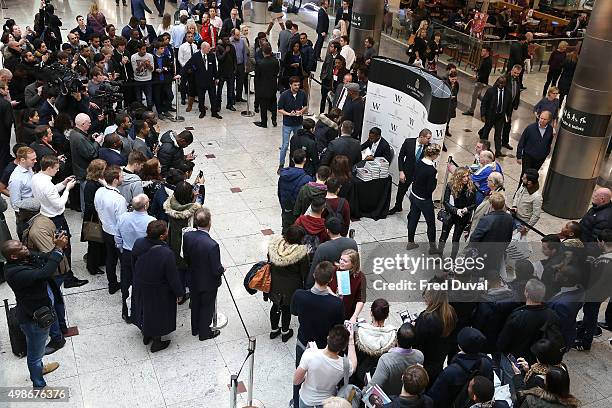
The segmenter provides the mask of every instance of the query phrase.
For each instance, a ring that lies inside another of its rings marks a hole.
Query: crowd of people
[[[335,28],[330,26],[326,0],[321,1],[314,45],[296,23],[281,18],[275,1],[267,32],[259,32],[252,47],[242,20],[241,3],[180,1],[177,24],[173,24],[162,0],[154,2],[162,22],[156,30],[144,16],[151,11],[142,0],[133,0],[131,21],[118,34],[94,2],[86,17],[79,15],[64,44],[53,6],[42,2],[32,29],[23,30],[11,18],[4,23],[3,44],[4,68],[0,70],[0,192],[8,198],[15,213],[15,237],[4,227],[1,248],[4,264],[2,277],[16,294],[15,325],[23,335],[30,378],[35,389],[46,388],[45,375],[59,368],[58,362],[43,364],[43,357],[64,347],[68,330],[62,289],[87,285],[84,274],[106,274],[109,295],[121,292],[121,319],[138,327],[152,353],[169,347],[167,336],[176,329],[177,304],[190,303],[192,335],[204,341],[217,337],[221,331],[210,328],[223,273],[219,245],[209,234],[213,217],[205,205],[206,189],[202,172],[194,176],[194,135],[190,130],[161,132],[158,120],[173,120],[175,90],[189,113],[196,103],[200,117],[220,118],[223,95],[229,112],[249,94],[250,73],[254,72],[256,126],[267,128],[269,111],[273,127],[282,115],[278,194],[283,230],[268,243],[267,266],[271,284],[263,297],[270,302],[270,338],[288,342],[293,336],[292,315],[298,320],[292,407],[348,407],[364,395],[370,407],[383,407],[384,395],[390,396],[385,407],[505,407],[507,402],[495,400],[495,388],[507,384],[516,407],[577,407],[570,390],[570,370],[562,360],[568,350],[590,351],[593,339],[612,324],[612,308],[608,306],[604,323],[597,324],[600,307],[609,297],[612,244],[612,193],[604,187],[593,192],[593,205],[579,222],[568,222],[559,233],[541,237],[542,261],[530,261],[533,251],[526,236],[533,237],[542,211],[539,171],[550,153],[557,125],[559,88],[545,86],[546,97],[533,109],[537,120],[525,128],[516,148],[521,177],[518,188],[505,184],[501,148],[509,149],[512,112],[519,107],[523,61],[509,64],[509,72],[490,87],[491,50],[484,47],[468,114],[472,115],[483,90],[480,112],[484,123],[472,163],[462,166],[449,165],[450,179],[443,191],[438,233],[433,199],[438,177],[437,160],[445,146],[431,145],[432,133],[428,128],[406,138],[396,158],[380,127],[367,128],[368,140],[361,142],[369,66],[374,55],[374,40],[367,37],[362,54],[349,47],[352,10],[348,0],[338,9]],[[488,289],[461,300],[442,289],[427,289],[423,294],[425,309],[396,327],[388,322],[390,306],[385,298],[369,299],[362,254],[351,232],[354,167],[379,158],[399,163],[398,195],[388,214],[401,213],[407,197],[407,252],[420,248],[415,238],[421,215],[426,219],[428,255],[442,258],[452,229],[450,259],[460,256],[460,238],[489,255],[480,274],[456,275],[453,270],[439,270],[431,283],[487,278]],[[437,75],[442,36],[435,32],[429,44],[427,15],[418,24],[414,46],[409,49],[409,61]],[[308,113],[312,76],[320,71],[321,105],[318,120],[303,117]],[[446,133],[457,108],[458,74],[450,63],[444,77],[453,95]],[[74,270],[71,244],[77,237],[87,244],[85,271]],[[81,231],[71,231],[65,216],[67,209],[82,212]],[[268,37],[275,23],[281,23],[276,56]],[[554,85],[559,56],[554,56],[549,80]],[[370,322],[361,318],[370,301]],[[493,147],[488,139],[491,128],[495,131]]]

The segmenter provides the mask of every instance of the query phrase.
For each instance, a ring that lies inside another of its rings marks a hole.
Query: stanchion
[[[172,121],[177,122],[181,122],[185,121],[185,117],[179,116],[179,107],[180,109],[179,97],[180,89],[179,84],[180,80],[180,76],[177,77],[179,78],[175,78],[175,98],[176,110],[175,114],[174,119],[171,119]]]
[[[449,173],[449,169],[448,169],[450,164],[453,163],[453,157],[449,155],[446,166],[444,179],[442,196],[444,196],[444,192],[447,184],[448,182]],[[442,200],[436,200],[434,201],[436,208],[441,208],[443,207]]]
[[[228,318],[222,313],[218,312],[217,298],[216,300],[215,298],[215,308],[213,317],[213,321],[210,327],[213,331],[214,330],[220,329],[224,327],[228,324]]]
[[[237,403],[238,381],[238,375],[231,375],[230,382],[230,408],[237,408]]]
[[[252,117],[256,114],[254,112],[250,110],[250,91],[251,73],[247,73],[247,108],[246,110],[241,112],[241,116],[248,117]]]
[[[314,113],[311,113],[310,108],[310,97],[312,86],[312,74],[309,74],[308,79],[308,83],[307,102],[307,108],[308,106],[307,112],[309,112],[303,115],[305,117],[310,117],[314,116]]]
[[[247,397],[247,405],[242,408],[264,408],[264,405],[261,401],[253,399],[254,381],[254,358],[255,354],[256,340],[254,336],[249,339],[249,344],[248,348],[249,352],[249,370],[248,374]]]

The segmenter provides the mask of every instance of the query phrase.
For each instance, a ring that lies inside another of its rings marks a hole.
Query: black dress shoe
[[[63,338],[60,340],[52,340],[46,345],[45,350],[45,355],[49,355],[54,353],[65,346],[66,342],[67,341]]]
[[[121,289],[121,287],[120,283],[116,283],[114,284],[109,284],[109,286],[108,290],[111,295],[115,293]]]
[[[263,128],[267,128],[267,125],[265,125],[261,122],[252,122],[256,125],[255,126]]]
[[[79,287],[84,285],[88,283],[90,281],[86,280],[82,280],[75,277],[76,278],[64,281],[64,287],[67,288]]]
[[[104,274],[105,272],[99,268],[97,266],[96,268],[90,269],[88,269],[88,271],[91,275],[95,275]]]
[[[403,211],[402,208],[394,207],[389,210],[388,215],[392,215],[398,212],[402,212]]]
[[[150,349],[152,353],[153,353],[166,349],[169,345],[171,341],[170,340],[166,340],[162,341],[161,339],[154,339]]]
[[[286,332],[282,332],[281,338],[282,342],[286,343],[293,335],[294,333],[292,329],[290,329]]]
[[[186,105],[186,100],[184,99],[181,100],[181,105]]]
[[[280,327],[279,329],[273,330],[271,331],[269,335],[270,339],[274,339],[278,337],[281,333]]]
[[[179,305],[182,305],[183,304],[188,300],[190,299],[190,294],[191,293],[187,292],[180,302],[176,303]]]
[[[216,112],[211,115],[214,118],[218,119],[222,119],[222,116],[221,116],[217,113]]]
[[[411,250],[415,249],[419,247],[419,245],[413,242],[408,242],[406,246],[406,250]]]
[[[205,111],[201,111],[203,112],[200,112],[199,117],[200,119],[205,117],[206,116],[206,112]],[[213,116],[214,118],[214,113]]]
[[[153,337],[147,336],[143,336],[143,343],[144,345],[148,345],[151,342],[152,338]]]
[[[502,147],[507,149],[509,150],[513,150],[513,147],[511,145],[507,144],[503,144]]]
[[[241,98],[237,99],[236,98],[236,102],[246,102],[246,100]]]
[[[225,108],[231,111],[236,111],[236,108],[233,106],[228,106]]]
[[[202,341],[209,340],[207,339],[212,339],[220,335],[220,331],[218,330],[212,330],[209,334],[203,335],[200,334],[199,336],[199,340]]]
[[[277,127],[277,121],[276,120],[272,120],[272,123],[273,127]]]
[[[254,110],[255,113],[259,113],[260,112],[259,107],[255,107]]]

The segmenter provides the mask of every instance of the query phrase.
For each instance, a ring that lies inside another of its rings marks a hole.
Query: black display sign
[[[560,119],[561,123],[561,127],[575,134],[583,136],[600,137],[604,137],[610,120],[611,115],[602,115],[583,112],[566,106],[563,114]]]
[[[351,28],[366,30],[374,30],[375,24],[375,15],[364,14],[357,12],[353,12],[351,20]]]

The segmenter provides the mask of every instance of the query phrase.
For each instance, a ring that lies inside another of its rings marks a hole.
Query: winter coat
[[[316,217],[309,215],[302,215],[297,218],[294,225],[302,227],[307,235],[317,236],[319,240],[319,244],[325,242],[329,240],[329,236],[326,230],[325,223],[325,219],[321,217]]]
[[[315,135],[311,132],[304,129],[299,129],[296,133],[290,140],[290,146],[289,150],[290,154],[290,166],[294,166],[293,158],[293,152],[298,149],[303,149],[306,153],[306,162],[304,166],[306,173],[313,177],[315,176],[315,172],[319,165],[319,156],[315,139]]]
[[[180,204],[175,198],[173,194],[164,204],[163,208],[168,217],[168,244],[174,253],[177,267],[182,268],[186,267],[185,261],[181,255],[183,228],[191,226],[191,221],[196,211],[203,207],[198,203],[193,202],[185,204]]]
[[[172,251],[165,242],[140,237],[135,243],[132,250],[133,281],[131,303],[131,314],[133,324],[140,328],[144,336],[153,337],[166,335],[176,330],[177,298],[185,294],[184,287],[180,280],[176,265],[172,257]]]
[[[294,292],[304,287],[304,281],[309,270],[309,265],[306,245],[289,244],[280,236],[272,239],[268,247],[268,258],[271,263],[271,279],[272,277],[270,297],[275,304],[282,306],[289,306]]]
[[[573,396],[562,398],[551,393],[539,387],[524,392],[525,400],[520,406],[520,408],[576,408],[579,403]]]
[[[433,384],[436,378],[443,369],[443,364],[451,347],[451,336],[442,337],[443,329],[443,322],[436,314],[422,312],[414,323],[415,328],[416,340],[414,347],[422,352],[424,356],[424,361],[423,365],[429,374],[430,384]]]
[[[314,181],[303,186],[300,190],[297,198],[294,205],[293,214],[296,218],[305,213],[311,205],[312,201],[315,197],[320,197],[324,198],[327,193],[327,188],[325,184],[320,184]]]
[[[514,309],[521,306],[512,289],[505,287],[501,288],[493,288],[482,294],[473,312],[472,319],[472,326],[482,332],[487,339],[486,346],[482,351],[489,353],[495,352],[498,335],[503,327],[507,318]]]
[[[305,172],[304,169],[293,167],[290,167],[281,169],[278,184],[278,188],[277,192],[281,208],[286,211],[292,211],[301,188],[308,183],[314,181],[312,177]]]
[[[185,156],[182,148],[178,146],[175,138],[176,134],[172,131],[168,131],[161,136],[160,142],[160,146],[157,157],[160,162],[162,175],[166,174],[170,168],[176,168],[183,161]]]
[[[163,208],[164,204],[173,193],[175,186],[165,183],[164,183],[154,192],[154,196],[149,209],[149,214],[153,216],[159,220],[168,221],[168,216]]]
[[[366,372],[374,373],[380,357],[396,345],[396,339],[397,329],[391,325],[387,325],[383,327],[377,327],[367,323],[359,324],[355,334],[355,341],[358,363],[352,379],[350,383],[360,387],[364,386],[364,380]]]
[[[317,149],[319,155],[324,151],[332,140],[339,136],[338,128],[338,124],[332,120],[328,118],[325,114],[321,114],[318,121],[315,126],[314,132]]]

